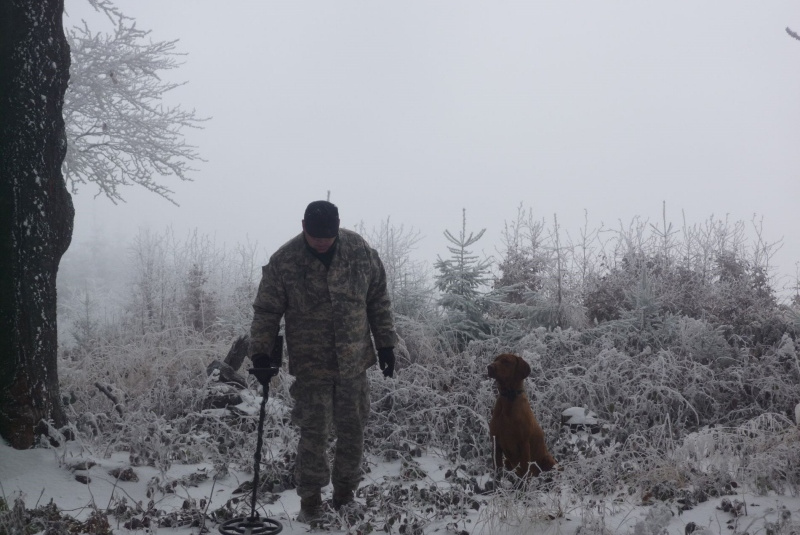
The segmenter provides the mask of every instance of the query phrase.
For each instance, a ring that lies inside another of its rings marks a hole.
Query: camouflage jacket
[[[341,228],[329,269],[309,251],[302,233],[279,248],[262,269],[262,277],[254,304],[254,316],[251,328],[250,354],[269,353],[279,332],[281,318],[284,317],[289,369],[292,375],[305,378],[350,377],[358,375],[376,362],[375,348],[394,347],[396,339],[383,265],[376,251],[359,235]]]

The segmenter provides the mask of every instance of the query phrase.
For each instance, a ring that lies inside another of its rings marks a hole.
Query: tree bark
[[[69,76],[70,55],[62,24],[63,0],[0,0],[0,435],[16,448],[27,448],[35,444],[38,425],[44,420],[59,428],[67,422],[60,400],[57,367],[56,279],[60,259],[71,241],[75,210],[60,169],[67,149],[62,109]]]

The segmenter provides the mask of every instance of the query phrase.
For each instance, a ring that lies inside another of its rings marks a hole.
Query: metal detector
[[[263,394],[260,408],[257,443],[254,458],[254,474],[250,516],[234,518],[223,523],[219,528],[219,532],[224,535],[275,535],[281,532],[283,527],[281,523],[271,518],[261,518],[255,510],[256,506],[257,493],[259,485],[259,471],[263,441],[262,437],[269,390],[269,380],[279,373],[279,367],[270,367],[268,368],[250,368],[249,373],[257,377],[263,386]]]

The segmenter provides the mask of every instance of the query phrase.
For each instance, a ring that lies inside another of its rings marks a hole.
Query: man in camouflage
[[[353,505],[354,493],[361,478],[364,430],[369,410],[369,393],[366,370],[376,362],[375,347],[383,374],[392,378],[395,362],[393,350],[396,339],[383,265],[376,251],[354,232],[339,228],[338,208],[328,201],[314,201],[307,206],[302,223],[303,232],[279,248],[262,269],[262,277],[254,305],[254,316],[251,328],[250,355],[256,369],[281,365],[271,355],[283,318],[288,357],[289,373],[297,378],[289,390],[295,402],[291,420],[300,430],[295,474],[301,505],[298,521],[312,523],[321,517],[321,488],[333,481],[333,508]],[[337,438],[332,474],[328,464],[326,452],[332,422],[335,427]]]

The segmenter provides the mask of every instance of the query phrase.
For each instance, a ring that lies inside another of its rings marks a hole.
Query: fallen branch
[[[249,336],[244,335],[238,337],[233,343],[227,355],[224,360],[224,363],[230,366],[234,371],[238,371],[248,354],[249,344]]]

